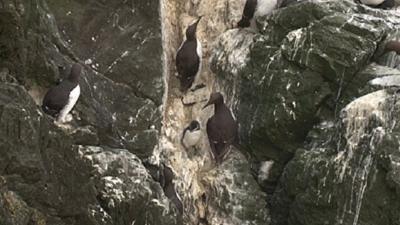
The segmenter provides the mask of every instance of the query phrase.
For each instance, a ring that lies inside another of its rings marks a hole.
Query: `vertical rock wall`
[[[184,208],[184,224],[197,224],[206,220],[211,224],[268,224],[268,213],[265,207],[265,196],[261,191],[251,174],[249,165],[245,157],[236,148],[223,165],[216,167],[210,156],[210,150],[205,130],[207,119],[212,116],[213,108],[202,110],[212,91],[222,91],[230,106],[232,99],[214,82],[216,75],[210,71],[209,61],[210,55],[214,47],[213,44],[217,37],[227,30],[233,28],[241,16],[245,1],[189,1],[185,2],[179,1],[166,1],[162,1],[164,44],[168,94],[165,100],[165,105],[162,136],[159,151],[162,160],[172,167],[176,176],[175,185],[179,194],[183,200]],[[175,60],[176,51],[184,38],[185,28],[200,16],[203,16],[198,27],[197,36],[202,44],[203,56],[202,72],[193,85],[206,84],[205,88],[183,94],[179,90],[179,82],[176,77]],[[199,145],[194,149],[185,150],[180,142],[183,129],[194,119],[198,120],[201,124],[203,136]],[[254,193],[255,198],[251,199],[246,198],[248,192]],[[190,105],[186,107],[183,103]]]

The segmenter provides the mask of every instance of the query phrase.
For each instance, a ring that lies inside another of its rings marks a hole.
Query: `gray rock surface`
[[[125,148],[143,158],[151,155],[158,138],[158,132],[161,126],[161,113],[159,108],[163,91],[161,67],[154,67],[154,60],[161,59],[161,45],[159,20],[150,27],[147,23],[147,30],[140,29],[145,25],[137,24],[131,27],[132,31],[125,34],[107,30],[108,35],[106,39],[97,41],[99,50],[107,51],[104,45],[113,45],[113,41],[130,47],[125,59],[137,63],[125,66],[126,61],[116,60],[115,54],[123,54],[122,47],[107,49],[112,52],[100,53],[110,55],[109,61],[96,61],[95,64],[102,67],[108,66],[111,59],[114,70],[126,75],[123,80],[113,79],[109,71],[93,68],[92,64],[87,66],[80,82],[81,90],[81,96],[73,112],[74,118],[73,127],[89,127],[95,135],[94,140],[80,141],[80,144],[101,144],[119,148]],[[56,22],[54,17],[44,0],[38,0],[31,4],[20,2],[6,1],[3,5],[1,25],[5,35],[1,35],[0,41],[2,50],[0,69],[14,77],[25,86],[37,104],[41,104],[41,100],[47,89],[55,84],[57,80],[66,76],[73,61],[79,61],[83,64],[87,56],[81,52],[93,54],[91,50],[96,48],[86,43],[65,36],[74,34],[78,37],[82,37],[82,30],[90,30],[84,26],[88,21],[81,22],[75,21],[82,17],[75,15],[65,15],[69,13],[79,13],[84,7],[71,2],[63,2],[57,9],[73,10],[66,13],[56,12],[63,16]],[[97,30],[112,29],[108,23],[104,22],[91,23],[91,29]],[[101,13],[93,15],[88,12],[81,12],[85,15],[90,15],[95,22],[105,16]],[[78,32],[70,34],[66,32],[64,24],[77,23],[70,32]],[[132,4],[138,10],[148,7],[153,10],[153,5]],[[126,42],[120,39],[130,37],[134,34],[136,35],[132,42]],[[143,54],[132,48],[138,48],[150,55]],[[146,68],[157,68],[151,72],[145,72]],[[93,1],[91,5],[101,4],[100,1]],[[138,61],[136,54],[142,55]],[[52,6],[58,2],[51,1]],[[121,7],[121,3],[114,6]],[[132,83],[141,87],[136,87]]]
[[[126,9],[126,1],[101,8],[105,11],[94,14],[101,1],[92,1],[87,5],[88,11],[83,11],[83,6],[71,1],[5,1],[0,2],[0,26],[2,31],[0,37],[0,197],[0,225],[29,224],[77,224],[179,224],[179,218],[157,182],[150,177],[140,160],[151,156],[158,141],[158,134],[161,127],[161,112],[159,107],[164,90],[160,66],[153,66],[161,61],[161,34],[158,16],[157,2],[143,4],[132,1],[129,12],[121,12],[120,8]],[[55,125],[53,119],[43,113],[39,106],[46,90],[68,74],[71,63],[77,61],[87,65],[80,81],[81,96],[72,113],[75,120],[68,124]],[[115,7],[115,13],[109,16],[119,19],[113,26],[101,20],[110,7]],[[150,9],[141,23],[123,24],[128,20],[142,16],[134,13],[134,17],[129,17],[132,12],[145,12],[146,7]],[[98,35],[96,46],[84,42],[95,30],[104,32],[105,36]],[[69,16],[57,10],[71,9],[71,13],[83,15]],[[86,53],[93,56],[93,63],[89,63]],[[103,47],[116,44],[120,44],[111,50]],[[89,20],[80,21],[84,15],[90,15]],[[51,12],[56,12],[57,22]],[[128,74],[117,78],[116,74]],[[119,30],[124,25],[127,30]],[[74,24],[69,28],[66,24]]]
[[[270,215],[268,210],[266,207],[266,195],[262,192],[257,184],[256,180],[252,177],[249,165],[245,157],[235,149],[232,147],[232,152],[222,165],[210,171],[207,176],[203,177],[203,181],[211,183],[211,190],[207,191],[208,202],[207,213],[209,218],[214,218],[209,221],[212,224],[233,224],[237,225],[244,224],[254,225],[261,224],[270,224]],[[216,218],[223,218],[222,220]],[[221,214],[216,216],[215,214]]]
[[[159,184],[152,179],[138,157],[126,150],[86,146],[76,146],[68,131],[55,125],[48,117],[44,116],[25,89],[17,84],[3,83],[0,87],[0,107],[1,111],[0,124],[2,128],[0,132],[0,179],[1,183],[0,190],[0,223],[5,225],[26,224],[130,224],[134,221],[138,224],[166,224],[178,224],[176,213],[170,206]],[[141,205],[139,211],[137,205]]]
[[[297,150],[294,158],[285,169],[279,186],[275,195],[273,208],[277,216],[275,224],[372,224],[397,224],[399,207],[398,159],[399,155],[398,136],[398,127],[397,123],[399,107],[396,94],[391,91],[380,90],[358,98],[346,106],[341,113],[341,119],[336,126],[332,126],[322,131],[321,127],[315,128],[319,133],[307,148]],[[339,128],[343,132],[336,132]]]
[[[51,11],[54,15],[62,37],[74,53],[96,72],[100,73],[114,81],[128,85],[137,96],[150,99],[157,105],[161,104],[163,93],[164,93],[162,73],[162,64],[161,57],[162,53],[161,38],[161,23],[159,15],[159,1],[146,1],[128,0],[104,1],[94,0],[85,2],[56,0],[47,2]]]
[[[391,53],[383,54],[382,48],[386,41],[396,36],[396,28],[400,22],[400,18],[395,11],[374,10],[348,1],[315,1],[295,4],[276,11],[269,17],[257,21],[258,33],[248,29],[227,31],[217,39],[211,61],[211,68],[217,75],[217,83],[230,99],[240,125],[240,134],[243,148],[252,155],[258,180],[271,199],[272,224],[310,225],[321,224],[396,224],[398,207],[397,184],[393,175],[398,173],[395,166],[398,151],[396,129],[397,95],[394,90],[398,85],[398,70],[394,68],[398,59]],[[374,60],[381,65],[370,64]]]
[[[398,114],[399,58],[393,53],[383,53],[385,42],[399,37],[400,16],[393,10],[382,11],[356,4],[352,1],[286,1],[285,7],[274,11],[270,16],[258,19],[254,27],[243,29],[232,28],[239,18],[245,1],[192,0],[187,2],[170,2],[125,0],[109,1],[93,0],[84,2],[53,0],[14,1],[2,0],[0,7],[0,225],[94,225],[157,224],[172,225],[187,224],[318,225],[327,224],[350,225],[397,225],[399,220],[400,163]],[[212,90],[222,91],[240,125],[241,149],[233,149],[221,165],[215,166],[209,156],[209,149],[206,134],[195,148],[186,151],[179,144],[181,130],[193,119],[199,119],[203,127],[213,110],[200,110]],[[207,88],[182,96],[178,90],[174,76],[173,57],[187,23],[204,14],[198,33],[204,47],[203,73],[196,82],[205,84]],[[80,83],[82,94],[72,113],[74,119],[70,124],[58,125],[40,110],[41,99],[48,88],[67,75],[73,61],[86,66]],[[165,195],[160,183],[160,163],[168,164],[173,174],[172,185],[182,200],[184,216],[179,215],[175,206]],[[181,105],[183,100],[200,103],[189,107]],[[161,41],[161,29],[166,32]]]

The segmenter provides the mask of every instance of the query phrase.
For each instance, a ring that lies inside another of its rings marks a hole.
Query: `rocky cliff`
[[[396,10],[373,9],[350,1],[286,1],[268,17],[258,18],[253,27],[242,29],[234,28],[242,13],[245,1],[224,0],[156,1],[120,0],[115,1],[1,0],[0,8],[0,225],[11,225],[89,225],[93,224],[138,225],[146,224],[241,225],[245,224],[308,225],[336,224],[347,225],[400,225],[399,209],[400,167],[398,111],[399,59],[395,53],[382,51],[386,42],[398,38],[400,15]],[[222,165],[216,166],[210,156],[205,124],[213,112],[212,108],[201,110],[212,91],[221,91],[240,125],[240,146],[233,147]],[[82,94],[72,113],[74,119],[70,124],[58,125],[39,108],[45,92],[68,74],[73,62],[78,62],[85,67],[80,83]],[[198,30],[198,37],[203,46],[202,72],[195,82],[206,87],[183,94],[180,90],[175,68],[175,55],[187,26],[202,15]],[[182,131],[194,119],[200,120],[203,135],[198,146],[187,150],[180,143]],[[172,184],[168,184],[167,171],[172,171]],[[171,196],[171,189],[176,191],[176,196]]]

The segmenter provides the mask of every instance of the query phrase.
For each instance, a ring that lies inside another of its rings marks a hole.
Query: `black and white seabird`
[[[181,142],[183,146],[187,151],[189,149],[187,148],[197,145],[201,137],[202,133],[201,134],[200,124],[197,120],[193,120],[183,131],[181,139]]]
[[[278,4],[278,0],[246,0],[241,20],[237,23],[238,27],[242,27],[242,28],[251,26],[250,25],[250,21],[254,18],[252,17],[260,17],[265,16],[269,14],[276,8]]]
[[[175,189],[174,182],[173,184],[174,174],[171,168],[170,168],[164,164],[162,164],[162,170],[160,174],[160,183],[163,189],[166,196],[174,203],[178,210],[181,215],[183,212],[183,206],[182,201]]]
[[[186,30],[186,40],[184,40],[177,52],[176,59],[176,66],[178,74],[178,77],[180,81],[180,90],[185,93],[192,85],[194,81],[197,74],[200,74],[202,61],[202,47],[200,42],[196,36],[197,27],[201,17],[199,17],[197,21],[190,25]]]
[[[203,108],[203,109],[210,105],[214,104],[214,115],[208,119],[207,124],[207,133],[209,141],[213,156],[217,163],[220,164],[227,153],[230,145],[235,145],[239,143],[238,132],[238,125],[233,116],[230,110],[224,103],[223,97],[221,93],[217,92],[218,93],[212,93],[208,102]]]
[[[373,8],[388,9],[393,8],[395,5],[395,0],[358,0],[363,4],[364,4]]]
[[[59,83],[57,86],[50,88],[43,99],[42,108],[44,112],[54,117],[57,117],[57,122],[62,123],[68,122],[72,119],[69,113],[72,109],[76,103],[80,95],[80,91],[79,80],[82,68],[79,64],[75,63],[72,67],[68,78]]]

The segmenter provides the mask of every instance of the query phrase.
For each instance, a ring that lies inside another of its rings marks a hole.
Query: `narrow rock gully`
[[[239,18],[245,1],[220,0],[222,1],[207,0],[175,1],[169,0],[161,0],[161,13],[163,40],[163,50],[164,72],[166,91],[164,95],[163,124],[160,141],[156,155],[161,156],[156,158],[173,170],[175,187],[183,203],[183,224],[230,224],[225,217],[215,208],[209,205],[210,198],[213,198],[212,190],[214,189],[215,176],[218,172],[215,164],[211,157],[207,136],[205,131],[207,119],[213,115],[213,107],[202,110],[212,91],[218,90],[214,81],[215,76],[209,68],[209,57],[213,42],[218,35],[231,28]],[[182,93],[179,89],[179,81],[176,76],[175,58],[176,52],[184,38],[186,27],[195,21],[199,16],[203,16],[198,26],[197,37],[202,45],[202,65],[201,72],[194,82],[192,88],[203,83],[205,87],[195,90],[190,90],[186,93]],[[201,126],[202,136],[198,146],[185,150],[180,141],[183,129],[193,120],[198,120]]]

